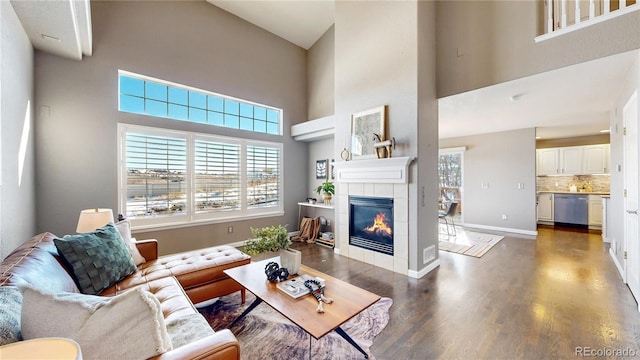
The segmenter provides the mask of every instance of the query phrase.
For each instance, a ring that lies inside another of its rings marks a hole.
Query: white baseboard
[[[625,284],[627,283],[626,276],[626,275],[623,268],[619,262],[612,248],[610,248],[609,251],[609,253],[622,279]]]
[[[408,271],[407,276],[413,278],[419,279],[426,275],[432,271],[436,268],[440,266],[440,262],[439,259],[436,259],[433,261],[427,266],[419,271],[409,270]]]
[[[465,223],[461,225],[464,227],[496,231],[511,233],[520,234],[524,235],[537,236],[538,234],[537,230],[535,231],[526,230],[510,228],[499,227],[491,226],[476,224],[471,224]]]

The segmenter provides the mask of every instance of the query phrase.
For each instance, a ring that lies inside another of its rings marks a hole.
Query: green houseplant
[[[285,249],[289,249],[291,242],[286,227],[282,225],[274,225],[261,228],[250,228],[254,239],[247,240],[244,245],[244,251],[251,255],[259,254],[265,252],[273,252]]]
[[[335,187],[333,182],[326,180],[314,190],[320,195],[321,193],[323,196],[324,201],[325,205],[329,205],[331,201],[332,197],[335,193]]]
[[[296,274],[299,270],[301,262],[301,253],[297,250],[289,248],[292,242],[287,231],[286,226],[280,225],[274,225],[261,228],[251,228],[253,239],[246,240],[243,250],[248,254],[253,255],[265,252],[274,252],[279,251],[280,259],[280,266],[288,269],[290,274]]]

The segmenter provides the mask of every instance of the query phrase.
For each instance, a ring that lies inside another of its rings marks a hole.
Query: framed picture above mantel
[[[377,107],[359,112],[352,115],[351,124],[351,157],[353,160],[370,158],[376,158],[374,143],[379,141],[376,136],[380,139],[385,139],[386,135],[387,119],[387,105]]]

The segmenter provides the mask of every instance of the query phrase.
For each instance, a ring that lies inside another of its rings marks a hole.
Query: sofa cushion
[[[133,259],[136,266],[141,264],[145,262],[146,260],[140,253],[136,245],[135,239],[131,235],[131,225],[129,220],[125,219],[116,223],[115,225],[120,235],[124,241]]]
[[[189,314],[166,322],[167,330],[174,348],[177,348],[204,338],[215,333],[208,322],[201,314],[197,313],[198,314]]]
[[[110,223],[101,228],[91,232],[75,235],[68,235],[61,239],[57,237],[54,242],[60,254],[69,265],[79,288],[82,293],[95,295],[137,270],[133,259],[123,240],[120,236],[114,224]]]
[[[223,245],[168,255],[141,264],[136,272],[117,283],[114,287],[107,290],[102,294],[109,295],[154,280],[167,277],[176,277],[182,287],[187,290],[229,278],[223,271],[230,268],[250,263],[251,258],[232,246]]]
[[[20,323],[22,306],[22,296],[18,288],[13,286],[2,286],[0,289],[0,346],[22,340]]]
[[[159,301],[150,293],[138,287],[115,297],[103,297],[72,293],[49,293],[30,286],[19,286],[23,294],[22,327],[22,335],[25,340],[42,337],[64,337],[73,339],[80,345],[84,358],[91,359],[145,359],[173,349],[167,332]]]
[[[70,292],[80,292],[68,269],[68,267],[60,256],[53,242],[55,235],[47,232],[35,236],[30,240],[21,245],[9,254],[0,265],[0,286],[9,285],[16,286],[22,283],[27,283],[49,291],[57,292],[61,291]]]
[[[198,313],[194,306],[187,296],[184,290],[174,277],[165,277],[144,283],[136,287],[142,289],[151,293],[160,301],[162,312],[164,316],[165,322],[190,314]],[[121,289],[110,295],[111,296],[123,293],[130,289]],[[100,296],[105,296],[104,292]],[[109,289],[115,289],[114,287]]]

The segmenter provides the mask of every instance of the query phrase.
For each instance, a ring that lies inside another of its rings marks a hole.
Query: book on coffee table
[[[299,298],[310,293],[309,289],[304,285],[305,280],[315,279],[309,275],[303,274],[302,275],[296,276],[285,281],[277,283],[276,287],[283,292],[291,297],[295,299]]]

